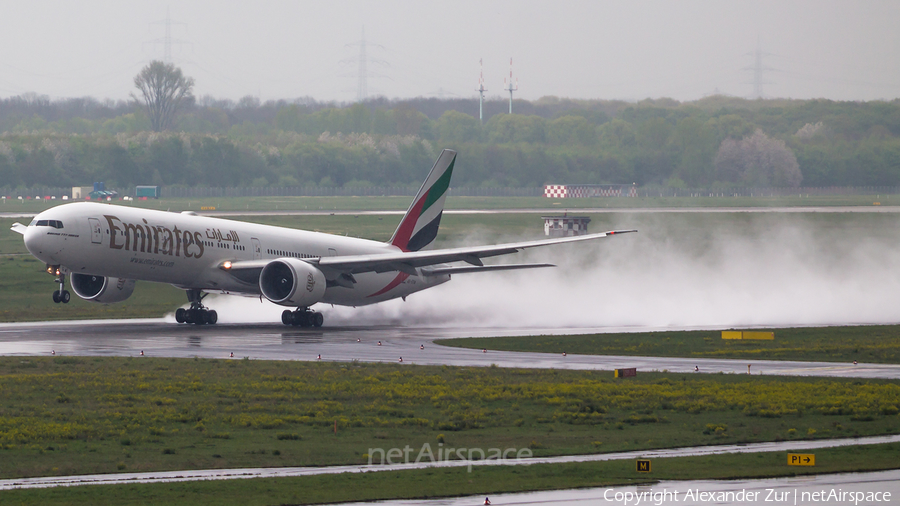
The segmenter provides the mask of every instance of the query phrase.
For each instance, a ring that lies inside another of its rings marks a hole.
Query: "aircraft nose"
[[[37,256],[41,254],[43,247],[43,239],[45,234],[36,227],[28,227],[24,235],[24,241],[26,248],[32,255]]]

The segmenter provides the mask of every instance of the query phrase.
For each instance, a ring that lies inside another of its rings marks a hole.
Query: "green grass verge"
[[[44,264],[29,255],[8,255],[0,257],[0,279],[3,279],[3,288],[0,292],[0,321],[31,321],[158,317],[173,311],[187,301],[184,291],[169,285],[157,283],[139,282],[132,297],[125,304],[100,304],[83,300],[73,294],[69,304],[53,304],[51,295],[58,287],[53,277],[46,272]]]
[[[656,480],[692,480],[785,477],[831,473],[872,471],[899,468],[896,456],[900,451],[900,443],[858,447],[846,447],[802,451],[816,454],[816,467],[790,467],[786,465],[786,452],[777,452],[652,459],[652,474],[637,474],[633,460],[565,464],[500,467],[496,466],[473,467],[471,474],[465,469],[435,469],[270,479],[254,479],[177,483],[63,487],[48,489],[17,490],[0,492],[3,505],[71,505],[94,504],[141,505],[202,504],[262,506],[385,500],[418,499],[471,495],[490,496],[502,493],[627,485],[650,483]]]
[[[622,382],[607,372],[445,367],[386,364],[180,359],[75,357],[0,357],[0,478],[184,469],[336,465],[366,463],[377,448],[422,448],[424,444],[463,448],[528,448],[537,456],[580,454],[716,444],[891,434],[900,432],[900,381],[648,373]]]
[[[721,358],[755,360],[787,360],[836,362],[849,363],[855,360],[861,362],[895,364],[900,363],[900,326],[846,326],[840,327],[792,328],[771,329],[775,334],[775,340],[722,340],[720,331],[685,331],[595,334],[557,336],[533,336],[445,339],[434,342],[447,346],[491,350],[599,355],[650,356],[698,358]]]
[[[624,209],[738,207],[873,206],[877,201],[881,206],[900,205],[900,195],[867,195],[823,196],[794,195],[781,197],[714,197],[706,196],[696,197],[686,196],[672,197],[553,199],[542,197],[475,197],[453,196],[452,191],[446,203],[446,209],[530,209],[567,208],[572,209],[595,208]],[[117,205],[176,211],[188,210],[201,211],[201,207],[215,207],[217,211],[285,211],[304,210],[315,211],[342,210],[392,210],[405,211],[412,200],[412,196],[365,196],[361,197],[242,197],[172,198],[150,199],[143,201],[114,201]],[[60,200],[14,200],[0,201],[0,212],[38,213],[51,207],[69,202]]]

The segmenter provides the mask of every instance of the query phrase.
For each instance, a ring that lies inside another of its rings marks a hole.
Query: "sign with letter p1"
[[[815,454],[796,454],[788,453],[787,456],[787,465],[804,466],[815,466]]]

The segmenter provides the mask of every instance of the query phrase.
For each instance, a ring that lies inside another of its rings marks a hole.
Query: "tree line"
[[[534,101],[514,100],[512,114],[507,114],[507,100],[486,100],[484,125],[478,119],[478,99],[377,99],[351,104],[319,102],[308,98],[262,102],[253,96],[233,101],[190,95],[191,79],[177,72],[184,89],[168,91],[181,100],[167,118],[156,117],[137,75],[134,83],[141,94],[128,101],[100,101],[90,98],[52,100],[33,93],[0,100],[0,186],[71,186],[106,180],[108,187],[147,184],[220,187],[241,186],[413,186],[419,184],[441,148],[450,147],[460,152],[454,185],[530,187],[553,183],[632,183],[683,188],[834,186],[900,186],[900,102],[837,102],[825,100],[752,100],[717,95],[686,103],[665,99],[639,101],[575,100],[547,97]]]

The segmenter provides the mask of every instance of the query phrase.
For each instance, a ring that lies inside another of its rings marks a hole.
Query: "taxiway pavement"
[[[27,488],[46,488],[64,486],[152,483],[261,478],[276,478],[333,474],[394,471],[440,467],[476,467],[498,465],[510,466],[515,465],[550,464],[697,456],[739,453],[753,453],[783,451],[811,451],[815,449],[890,443],[900,442],[900,435],[819,440],[753,443],[737,445],[719,445],[625,452],[549,457],[512,458],[496,460],[432,460],[416,462],[412,458],[407,462],[336,466],[218,469],[124,473],[9,479],[0,481],[0,490]]]

